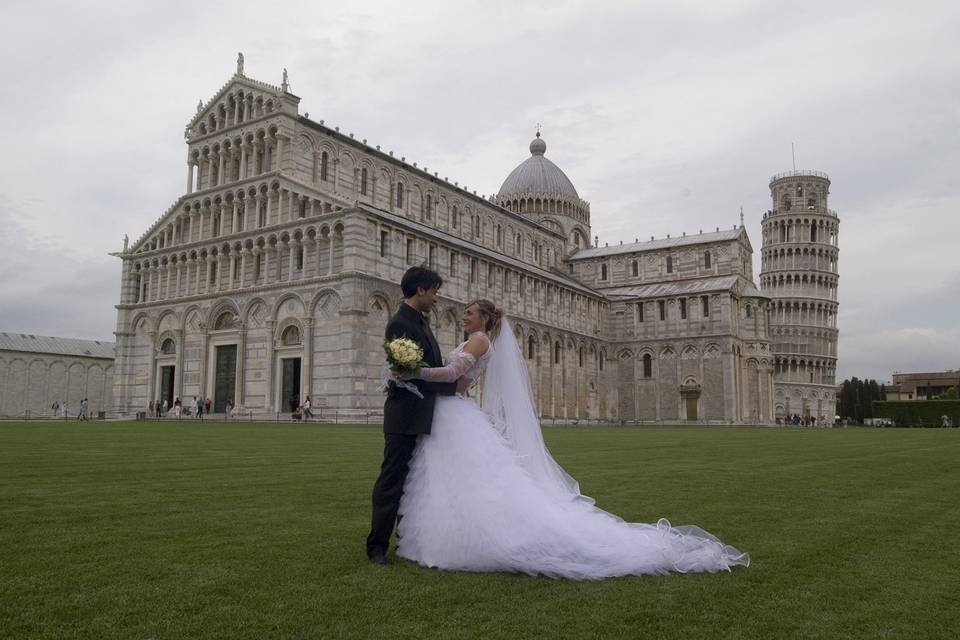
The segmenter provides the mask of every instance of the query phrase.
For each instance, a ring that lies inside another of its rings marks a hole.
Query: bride
[[[578,484],[554,460],[545,447],[532,401],[526,368],[510,324],[491,301],[478,300],[466,305],[462,323],[470,338],[451,352],[444,367],[424,368],[400,378],[450,382],[464,376],[475,382],[486,369],[482,407],[463,395],[437,397],[431,436],[420,438],[411,463],[400,507],[397,554],[422,565],[447,570],[515,572],[583,580],[674,572],[714,572],[749,563],[749,557],[696,526],[673,527],[665,518],[654,524],[629,523],[594,506],[593,500],[580,494]]]

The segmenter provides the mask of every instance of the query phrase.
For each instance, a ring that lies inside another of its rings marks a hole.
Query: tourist
[[[203,415],[203,410],[204,404],[202,398],[198,397],[195,397],[196,414],[195,418],[202,419]]]
[[[303,411],[302,407],[298,406],[292,413],[291,418],[296,421],[302,420],[303,416]]]
[[[225,420],[232,420],[232,414],[233,408],[232,400],[228,399],[225,406]]]
[[[208,397],[204,400],[204,404],[205,412],[209,415],[211,412],[212,403],[210,398]]]
[[[181,418],[182,410],[182,404],[178,396],[174,402],[174,413],[175,417],[179,420]]]
[[[161,403],[159,399],[158,398],[155,402],[156,417],[158,418],[162,417],[162,407]]]
[[[78,415],[78,420],[83,421],[89,420],[87,414],[88,408],[88,398],[83,398],[80,404],[80,412]]]
[[[303,417],[308,418],[313,418],[314,416],[311,410],[311,400],[308,394],[302,408],[303,410]]]
[[[148,404],[148,410],[147,415],[151,417],[153,417],[155,413],[154,403],[155,402],[151,400]]]
[[[168,399],[164,398],[162,404],[162,415],[165,416],[169,409]]]

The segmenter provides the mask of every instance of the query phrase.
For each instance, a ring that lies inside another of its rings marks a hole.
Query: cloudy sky
[[[0,330],[112,340],[119,287],[120,260],[106,255],[121,248],[124,233],[136,239],[184,189],[186,149],[181,135],[199,100],[211,97],[233,75],[237,51],[244,51],[247,75],[278,85],[285,66],[303,111],[483,193],[494,193],[512,168],[526,158],[536,122],[542,123],[549,157],[565,171],[591,206],[594,233],[607,243],[734,226],[742,205],[760,269],[760,216],[769,207],[769,176],[792,168],[791,143],[795,144],[797,168],[824,170],[832,177],[830,206],[841,215],[839,379],[855,375],[888,381],[891,371],[960,368],[960,16],[957,2],[774,2],[678,0],[667,2],[335,2],[58,2],[6,0],[0,5],[0,135],[5,151],[0,158]]]

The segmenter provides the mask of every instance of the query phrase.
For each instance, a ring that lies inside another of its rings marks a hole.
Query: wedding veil
[[[554,460],[545,446],[531,391],[528,372],[521,349],[517,342],[510,322],[504,317],[498,334],[492,344],[493,351],[486,370],[481,405],[483,410],[494,419],[495,423],[518,456],[520,463],[541,487],[548,491],[573,498],[594,501],[580,494],[578,483]]]

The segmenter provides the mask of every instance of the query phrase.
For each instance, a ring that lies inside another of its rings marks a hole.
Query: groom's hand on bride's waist
[[[456,392],[460,394],[466,395],[470,387],[471,383],[470,379],[466,377],[460,377],[456,382]]]

